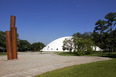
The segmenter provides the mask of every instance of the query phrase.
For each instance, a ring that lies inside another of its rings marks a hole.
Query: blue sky
[[[16,17],[16,26],[18,30],[19,38],[22,39],[27,40],[31,43],[36,42],[42,42],[46,44],[58,38],[66,36],[70,36],[77,32],[83,33],[86,32],[92,32],[95,26],[95,22],[100,19],[104,19],[104,16],[110,12],[116,12],[116,0],[0,0],[0,30],[2,31],[6,31],[10,29],[10,17],[11,15],[15,15]]]

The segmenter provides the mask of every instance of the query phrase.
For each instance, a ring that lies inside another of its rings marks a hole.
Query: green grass
[[[73,66],[60,69],[59,69],[45,73],[34,77],[116,77],[116,59],[111,59],[113,60],[103,61],[102,61],[90,63],[78,65]]]
[[[73,66],[60,69],[59,69],[52,71],[36,76],[34,77],[116,77],[116,52],[112,53],[111,52],[110,56],[108,52],[104,53],[99,52],[95,52],[95,53],[87,55],[84,56],[96,56],[109,57],[113,58],[112,60],[102,61],[101,61],[90,63],[78,65]],[[73,53],[65,52],[61,52],[56,54],[59,54],[57,55],[70,56],[77,56]]]
[[[109,52],[94,52],[91,54],[87,54],[82,56],[94,56],[105,57],[116,58],[116,52],[110,53],[110,54],[109,56]],[[58,52],[55,54],[65,56],[79,56],[75,53],[71,52],[72,53],[68,52]]]
[[[74,53],[70,52],[57,52],[57,55],[68,56],[78,56]]]
[[[7,53],[5,52],[0,52],[0,56],[7,55]]]
[[[83,56],[94,56],[105,57],[116,58],[116,52],[110,53],[109,55],[109,52],[96,52],[91,54],[85,55]]]

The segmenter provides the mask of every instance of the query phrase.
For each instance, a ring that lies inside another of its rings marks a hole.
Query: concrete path
[[[32,77],[36,75],[37,75],[50,71],[61,68],[70,66],[74,65],[87,63],[99,61],[104,60],[108,60],[111,58],[96,57],[92,57],[80,56],[82,57],[76,56],[61,56],[54,54],[40,54],[36,52],[27,52],[25,53],[24,51],[23,53],[19,53],[18,58],[17,60],[6,60],[6,56],[0,56],[0,77]]]

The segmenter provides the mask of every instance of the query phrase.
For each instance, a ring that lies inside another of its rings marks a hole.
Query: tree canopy
[[[66,38],[63,42],[62,50],[63,48],[63,50],[67,50],[71,52],[73,48],[74,50],[73,46],[74,47],[73,39],[71,38],[72,39],[68,39]]]
[[[92,39],[92,35],[91,37],[92,33],[90,32],[86,32],[82,34],[78,32],[76,33],[74,33],[71,39],[65,39],[63,42],[63,50],[67,50],[71,52],[72,50],[79,55],[90,54],[93,50],[92,51],[92,46],[94,46],[94,43]]]
[[[44,47],[46,46],[41,42],[36,42],[32,44],[31,47],[33,51],[39,51]]]
[[[116,41],[116,34],[115,36],[116,28],[116,12],[114,13],[110,12],[112,13],[108,13],[105,17],[104,16],[105,20],[98,20],[95,25],[97,25],[95,27],[92,36],[93,34],[93,39],[96,45],[103,49],[103,50],[108,51],[112,51],[112,53],[115,49],[116,50],[115,46],[116,44],[115,39]]]
[[[18,43],[18,50],[21,51],[30,51],[31,49],[31,44],[26,40],[19,40]]]
[[[0,32],[0,47],[6,47],[6,39],[5,32],[1,31]]]

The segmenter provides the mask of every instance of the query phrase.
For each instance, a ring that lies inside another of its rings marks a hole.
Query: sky
[[[116,12],[116,0],[0,0],[0,31],[6,31],[10,30],[10,16],[12,15],[16,16],[16,21],[17,33],[19,34],[19,38],[23,40],[27,40],[31,43],[36,42],[42,42],[47,45],[49,43],[54,40],[58,38],[67,36],[71,36],[75,33],[80,32],[80,33],[89,32],[93,32],[95,25],[95,21],[96,23],[99,19],[104,20],[105,15],[111,12]]]

